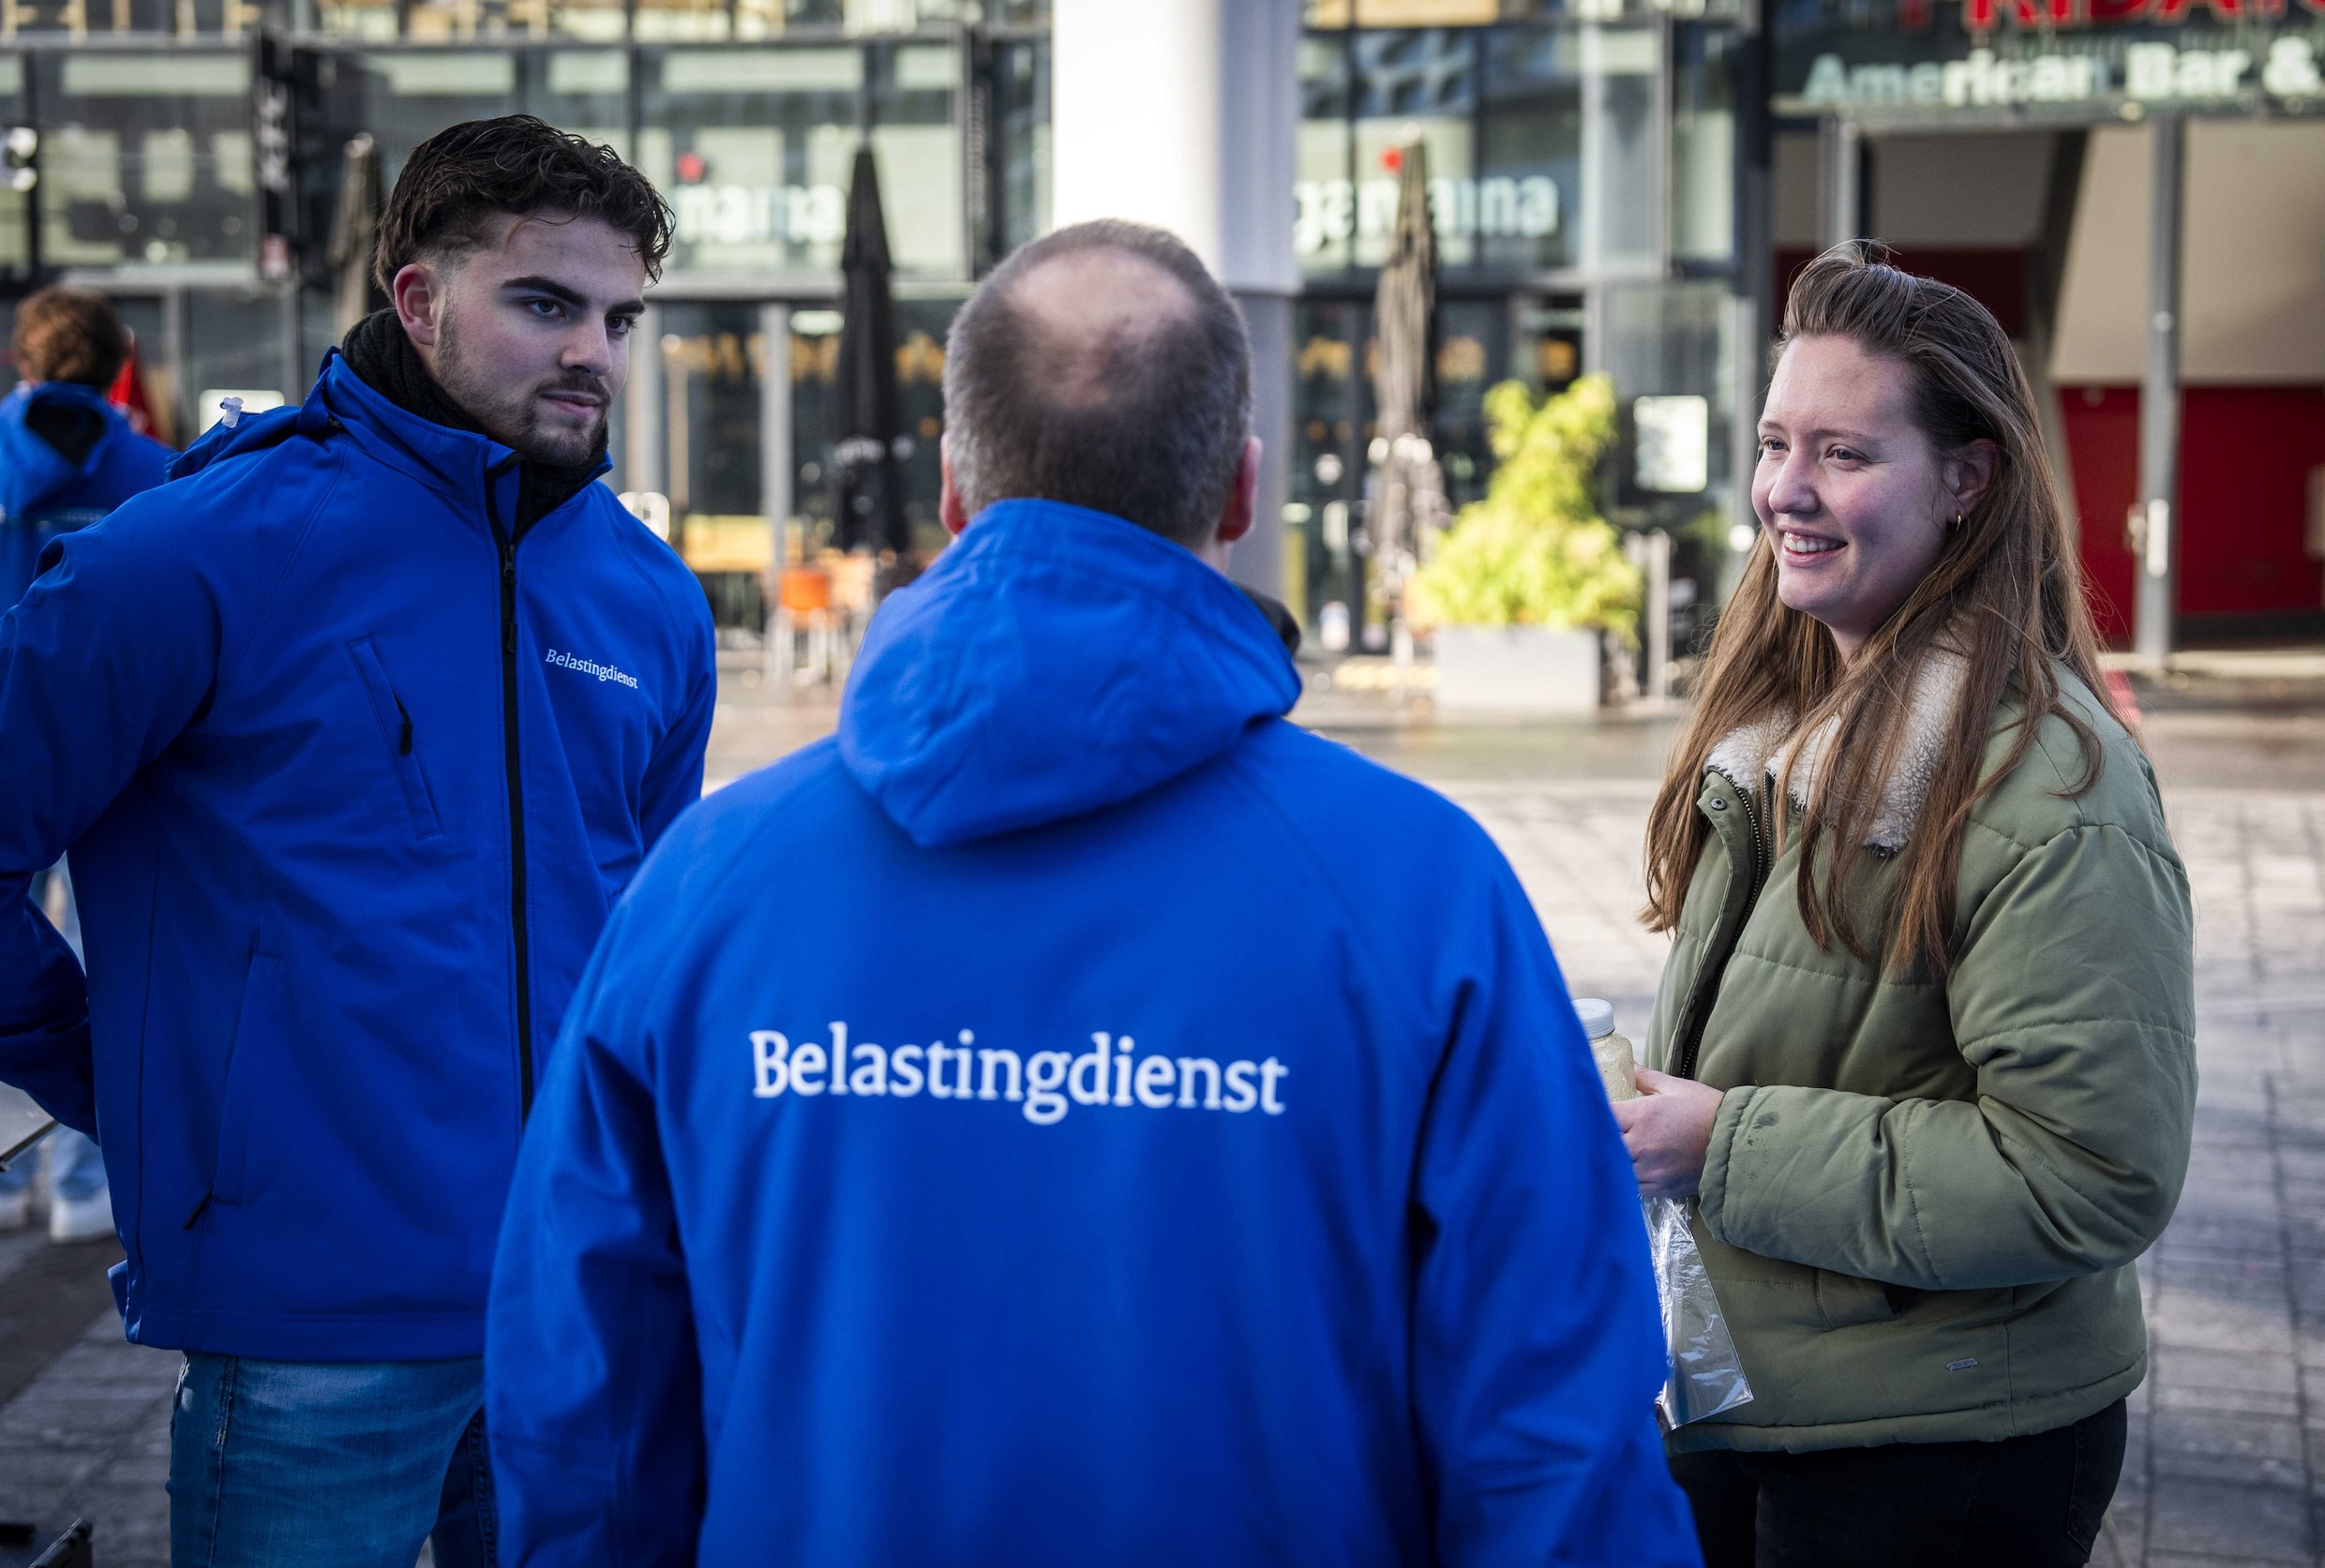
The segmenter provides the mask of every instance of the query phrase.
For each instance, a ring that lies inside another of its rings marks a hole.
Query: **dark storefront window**
[[[1480,188],[1479,259],[1491,266],[1547,270],[1575,266],[1580,260],[1575,240],[1582,186],[1582,82],[1575,32],[1507,28],[1496,33],[1489,45],[1479,137]]]
[[[1645,27],[1535,26],[1372,30],[1308,33],[1300,55],[1302,108],[1296,195],[1295,249],[1311,276],[1380,264],[1394,218],[1400,149],[1418,140],[1428,149],[1432,214],[1443,266],[1454,273],[1511,274],[1659,264],[1659,224],[1652,194],[1661,187],[1656,113],[1661,61],[1661,35]]]
[[[673,199],[678,231],[669,264],[671,272],[835,268],[844,230],[848,160],[854,148],[857,108],[863,87],[863,52],[853,47],[772,50],[678,50],[647,52],[640,61],[647,77],[641,109],[640,168]]]
[[[954,102],[961,80],[960,53],[952,44],[917,43],[878,44],[869,50],[871,144],[878,158],[891,253],[899,272],[930,276],[961,277],[967,267],[963,165]]]
[[[1301,108],[1295,193],[1295,250],[1303,268],[1311,272],[1337,272],[1350,265],[1356,224],[1356,202],[1349,122],[1349,67],[1347,36],[1311,34],[1302,38],[1299,53]]]
[[[1696,24],[1678,27],[1673,32],[1671,209],[1672,252],[1679,260],[1724,264],[1732,261],[1734,245],[1734,165],[1736,120],[1733,86],[1738,37],[1732,29]]]
[[[947,538],[938,515],[945,337],[960,301],[951,298],[899,300],[896,304],[899,453],[906,497],[906,515],[916,547],[934,553]],[[789,357],[794,492],[791,512],[808,526],[804,546],[811,551],[832,542],[834,516],[831,487],[834,411],[832,399],[843,318],[837,310],[819,308],[792,311]]]
[[[1374,430],[1372,379],[1376,359],[1370,298],[1305,300],[1295,309],[1295,421],[1287,525],[1305,533],[1308,600],[1303,614],[1333,600],[1355,606],[1364,545],[1365,487]],[[1494,382],[1513,376],[1534,381],[1542,356],[1512,351],[1510,304],[1502,297],[1440,298],[1438,312],[1436,445],[1450,501],[1457,507],[1480,497],[1492,464],[1482,416],[1483,395]]]
[[[957,276],[965,266],[963,173],[952,105],[959,76],[958,52],[950,43],[648,52],[639,165],[674,200],[678,231],[669,267],[674,273],[827,270],[837,266],[853,155],[866,135],[878,159],[892,257],[903,275]]]
[[[995,173],[998,190],[993,256],[998,259],[1048,229],[1051,211],[1052,150],[1050,111],[1050,44],[1046,38],[1010,41],[997,45],[994,54],[993,112],[997,155]]]
[[[316,59],[314,81],[321,112],[311,123],[322,126],[321,141],[333,156],[357,132],[368,132],[378,144],[382,189],[391,188],[406,158],[416,145],[447,126],[468,119],[509,112],[519,106],[520,53],[505,50],[396,50],[327,53]],[[327,201],[310,218],[327,227],[330,211]]]
[[[34,95],[42,111],[41,258],[45,265],[95,267],[246,261],[255,253],[250,228],[253,182],[249,61],[242,52],[102,52],[31,53]]]
[[[27,275],[32,261],[29,219],[32,199],[31,193],[15,187],[20,167],[25,179],[32,178],[31,165],[38,149],[38,130],[27,110],[23,56],[0,53],[0,135],[14,138],[3,161],[8,172],[0,177],[0,278],[22,279]]]

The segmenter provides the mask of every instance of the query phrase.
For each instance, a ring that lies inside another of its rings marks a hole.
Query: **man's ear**
[[[1252,437],[1246,441],[1237,474],[1214,535],[1216,542],[1222,546],[1230,545],[1248,534],[1256,520],[1257,495],[1263,447],[1259,438]]]
[[[940,439],[940,483],[939,514],[940,521],[949,533],[957,537],[968,526],[969,518],[955,485],[948,438]]]
[[[438,324],[443,303],[442,281],[427,261],[413,261],[399,269],[391,282],[391,299],[406,334],[418,348],[432,350],[437,344]]]

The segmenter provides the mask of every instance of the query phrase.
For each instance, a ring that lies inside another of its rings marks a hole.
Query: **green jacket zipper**
[[[1745,815],[1750,833],[1751,857],[1744,903],[1717,951],[1707,951],[1690,990],[1674,1060],[1675,1076],[1694,1078],[1702,1042],[1722,975],[1747,926],[1773,864],[1762,824],[1749,793],[1742,790],[1732,778],[1718,769],[1709,769],[1728,784]]]
[[[515,454],[486,470],[485,488],[488,516],[499,551],[501,590],[502,676],[503,754],[511,850],[510,881],[520,1127],[529,1116],[533,1092],[533,1053],[531,1001],[526,844],[518,725],[518,612],[516,550],[525,530],[509,530],[503,527],[498,508],[497,481],[520,460]]]

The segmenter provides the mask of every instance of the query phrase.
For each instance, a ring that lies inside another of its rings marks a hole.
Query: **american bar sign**
[[[1779,11],[1778,113],[1791,115],[1844,115],[1907,120],[1996,116],[2065,120],[2138,116],[2151,108],[2219,112],[2325,112],[2325,0],[1965,0],[1936,12],[1927,0],[1867,7],[1827,0],[1821,6]]]

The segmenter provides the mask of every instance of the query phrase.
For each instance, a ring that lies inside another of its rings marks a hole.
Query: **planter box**
[[[1601,682],[1601,634],[1595,630],[1554,630],[1535,626],[1486,627],[1445,625],[1434,629],[1433,643],[1437,677],[1436,700],[1440,711],[1543,716],[1593,714],[1599,708]]]

